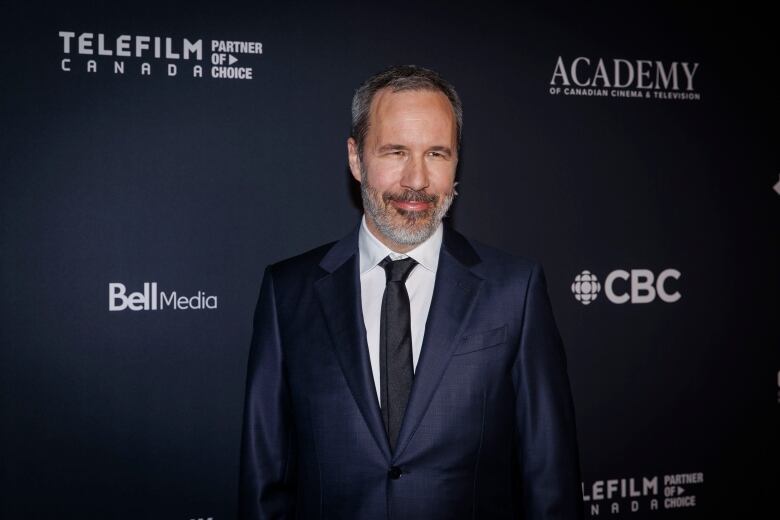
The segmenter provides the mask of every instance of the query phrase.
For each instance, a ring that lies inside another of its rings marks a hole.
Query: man
[[[414,66],[393,67],[367,80],[354,95],[348,153],[350,170],[361,186],[364,214],[361,223],[345,238],[266,268],[256,311],[247,380],[240,477],[240,514],[242,518],[367,519],[577,519],[582,511],[574,416],[563,350],[551,311],[540,266],[469,240],[441,222],[453,199],[462,121],[461,103],[453,87],[432,71]]]

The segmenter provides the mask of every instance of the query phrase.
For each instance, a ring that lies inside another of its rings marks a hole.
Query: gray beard
[[[395,198],[408,201],[425,201],[433,203],[434,209],[422,212],[406,212],[402,210],[398,210],[389,205],[389,199],[382,197],[374,187],[369,183],[367,173],[362,169],[361,194],[364,210],[372,219],[381,233],[396,243],[406,245],[417,245],[425,241],[435,232],[442,220],[446,215],[455,197],[454,191],[442,197],[436,196],[426,195],[412,191],[405,192],[402,196]],[[406,219],[407,225],[398,225],[393,222],[393,217],[397,213]]]

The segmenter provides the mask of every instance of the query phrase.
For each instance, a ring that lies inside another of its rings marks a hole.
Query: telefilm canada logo
[[[684,473],[611,479],[582,482],[583,499],[589,516],[596,517],[603,515],[610,516],[615,514],[677,509],[689,509],[697,507],[697,495],[704,481],[703,472]]]
[[[682,273],[673,267],[661,271],[657,274],[648,269],[616,269],[610,272],[604,280],[603,286],[598,276],[587,269],[576,275],[571,285],[571,291],[577,301],[587,306],[596,300],[603,291],[608,301],[615,304],[640,304],[649,303],[660,300],[666,303],[675,303],[683,296],[676,287],[676,281],[680,279]]]
[[[144,282],[141,291],[129,293],[125,284],[118,282],[112,282],[108,284],[109,310],[113,312],[126,310],[135,311],[159,311],[168,309],[177,310],[212,310],[218,308],[218,298],[214,295],[210,295],[200,290],[195,294],[181,295],[176,291],[165,292],[159,289],[157,282]]]
[[[609,59],[580,56],[570,60],[558,55],[549,85],[550,95],[666,100],[697,101],[702,99],[701,93],[695,89],[696,75],[700,67],[699,62],[687,62],[615,58]]]
[[[254,76],[253,59],[263,54],[263,43],[253,41],[209,40],[197,38],[145,35],[109,35],[100,33],[60,30],[58,34],[60,40],[62,55],[59,65],[64,73],[82,72],[97,74],[184,77],[241,80],[252,80]]]

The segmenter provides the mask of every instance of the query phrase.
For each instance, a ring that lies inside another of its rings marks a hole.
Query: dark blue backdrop
[[[450,217],[462,233],[543,262],[569,361],[579,429],[586,507],[592,518],[708,517],[718,511],[745,518],[762,506],[777,510],[778,327],[778,216],[780,201],[777,155],[776,46],[768,15],[740,7],[726,13],[676,7],[563,5],[550,10],[493,4],[410,3],[325,5],[289,2],[227,6],[219,2],[104,6],[69,2],[46,9],[4,5],[1,100],[0,249],[2,253],[0,351],[0,515],[4,518],[230,518],[234,517],[243,390],[253,308],[265,264],[342,236],[359,218],[355,189],[345,167],[351,93],[366,76],[393,63],[414,63],[437,69],[457,86],[465,106],[464,147],[459,174],[459,196]],[[128,295],[153,282],[167,295],[216,297],[215,309],[110,310],[109,284],[122,284]],[[653,295],[642,286],[648,270],[654,279],[668,269],[679,271],[660,290],[681,295],[676,302],[613,303],[607,295],[630,293],[632,270],[636,297]],[[180,54],[184,38],[202,44],[202,60],[166,59],[165,37]],[[262,54],[212,51],[212,41],[262,42]],[[212,59],[231,69],[252,68],[252,80],[211,78]],[[570,77],[573,64],[583,92],[554,74],[559,58]],[[678,70],[678,85],[640,86],[660,76]],[[599,285],[572,285],[585,269],[597,277]],[[151,50],[135,57],[139,36],[147,36]],[[612,91],[648,93],[649,97],[615,97]],[[154,36],[161,37],[161,58],[153,55]],[[587,306],[574,297],[576,293],[596,296]],[[682,63],[696,68],[689,86]],[[201,65],[204,77],[193,77],[193,66]],[[600,59],[606,75],[596,79]],[[673,99],[687,92],[699,99]]]

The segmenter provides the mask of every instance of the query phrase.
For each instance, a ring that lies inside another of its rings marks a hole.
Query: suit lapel
[[[358,240],[358,227],[353,232],[335,245],[322,260],[319,265],[330,273],[315,282],[315,290],[326,320],[333,347],[351,392],[377,444],[387,460],[390,460],[390,450],[382,419],[371,369],[362,310],[359,271]]]
[[[424,415],[471,313],[483,280],[469,269],[480,261],[478,255],[462,235],[445,225],[433,296],[426,325],[425,335],[395,453],[391,454],[377,398],[370,361],[362,312],[358,246],[359,226],[332,247],[319,265],[329,273],[315,282],[315,290],[325,317],[334,350],[353,396],[378,446],[388,461],[397,459],[405,448]]]
[[[451,353],[461,335],[471,313],[483,280],[469,269],[479,261],[479,257],[464,237],[445,225],[444,236],[435,281],[434,291],[426,325],[423,343],[415,372],[412,388],[399,435],[394,460],[401,455],[423,417],[450,359]]]

